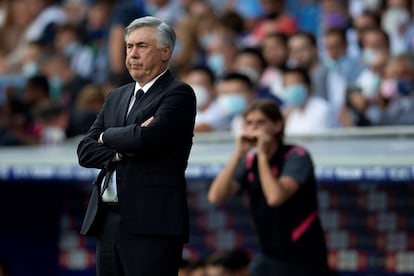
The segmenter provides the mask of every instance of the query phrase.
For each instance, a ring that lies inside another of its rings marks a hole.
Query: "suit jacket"
[[[136,83],[131,83],[114,90],[109,94],[102,109],[86,135],[80,142],[77,149],[79,164],[84,167],[97,168],[102,170],[95,182],[99,184],[105,171],[115,169],[120,213],[121,217],[121,228],[131,233],[181,236],[186,241],[188,240],[189,224],[189,219],[186,195],[186,185],[185,172],[192,143],[196,106],[194,93],[190,86],[177,80],[167,71],[157,80],[145,94],[137,107],[132,110],[126,123],[126,115],[128,106]],[[84,221],[81,233],[85,234],[96,235],[96,231],[99,227],[99,187],[94,187]],[[154,119],[147,128],[140,125],[152,115]],[[121,153],[124,157],[121,161],[113,162],[115,152]],[[97,144],[98,138],[102,131],[104,144]]]

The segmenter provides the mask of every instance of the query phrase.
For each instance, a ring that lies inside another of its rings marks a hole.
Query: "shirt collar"
[[[142,87],[140,86],[138,82],[137,81],[135,85],[134,96],[138,90],[141,89],[143,90],[144,94],[147,92],[156,81],[159,78],[169,69],[167,69],[153,79],[147,83]]]

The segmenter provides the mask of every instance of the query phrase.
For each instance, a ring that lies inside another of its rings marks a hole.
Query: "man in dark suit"
[[[177,275],[184,243],[188,241],[189,221],[186,193],[185,173],[192,142],[196,106],[194,92],[188,85],[175,79],[168,70],[168,65],[175,42],[175,34],[172,28],[155,17],[143,17],[133,21],[125,30],[126,48],[126,66],[130,74],[135,81],[113,90],[108,96],[102,109],[87,134],[78,145],[78,158],[81,166],[100,169],[80,233],[97,236],[97,275],[164,276]]]

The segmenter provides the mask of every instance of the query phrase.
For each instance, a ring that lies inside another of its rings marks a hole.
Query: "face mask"
[[[238,71],[243,74],[247,76],[253,83],[257,83],[259,80],[260,74],[254,69],[250,67],[245,66],[245,67],[240,68]]]
[[[219,74],[223,72],[224,71],[225,61],[223,55],[218,53],[213,53],[215,54],[212,54],[208,57],[207,62],[208,66],[217,74]]]
[[[6,14],[4,10],[0,9],[0,26],[1,28],[4,24],[6,18]]]
[[[393,33],[398,34],[403,26],[409,23],[410,19],[410,15],[408,11],[402,8],[396,7],[395,8],[391,8],[385,11],[383,15],[382,14],[382,19],[381,21],[383,29],[388,33]]]
[[[62,83],[62,81],[60,77],[58,76],[52,76],[49,80],[50,94],[52,99],[59,99],[61,95]]]
[[[22,71],[23,75],[27,78],[29,78],[37,74],[39,70],[38,69],[38,65],[34,62],[29,62],[23,65]]]
[[[344,57],[341,57],[337,59],[334,59],[328,56],[324,59],[324,62],[325,66],[329,69],[333,69],[337,67],[344,59]]]
[[[76,42],[72,42],[70,43],[65,47],[64,47],[63,51],[66,56],[68,57],[72,57],[75,53],[80,45]]]
[[[388,79],[381,82],[380,93],[383,98],[388,99],[394,98],[397,94],[397,81],[394,79]]]
[[[380,75],[376,74],[371,74],[361,80],[361,85],[363,89],[363,92],[364,96],[370,99],[372,99],[376,97],[378,95],[381,83],[381,79]]]
[[[382,3],[382,0],[363,0],[363,5],[365,9],[370,11],[374,11],[378,9]]]
[[[282,99],[283,103],[289,106],[299,107],[300,106],[304,103],[308,94],[308,91],[306,87],[302,84],[297,84],[293,85],[290,85],[285,88],[282,95]]]
[[[397,90],[400,95],[407,95],[411,94],[414,90],[414,82],[410,80],[398,80],[397,83]]]
[[[362,53],[362,62],[368,66],[371,66],[377,57],[378,55],[377,51],[376,51],[372,49],[364,49]]]
[[[66,137],[65,131],[62,128],[50,126],[47,126],[44,130],[41,137],[42,143],[45,146],[53,146],[61,144],[65,139]]]
[[[199,108],[205,105],[208,101],[210,97],[209,98],[209,93],[207,89],[203,86],[199,85],[191,85],[195,93],[196,98],[197,108]]]
[[[247,107],[247,102],[246,98],[241,95],[235,94],[230,94],[226,95],[222,95],[217,98],[217,100],[218,104],[223,111],[229,116],[235,116],[241,114]]]

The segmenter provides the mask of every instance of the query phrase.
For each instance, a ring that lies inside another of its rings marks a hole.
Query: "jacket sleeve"
[[[123,127],[115,127],[106,129],[103,136],[104,143],[117,152],[137,153],[144,151],[154,153],[161,151],[166,148],[183,144],[183,142],[192,139],[196,109],[195,96],[191,87],[185,84],[180,84],[166,93],[154,115],[154,119],[149,126],[143,127],[139,124],[133,124]]]
[[[101,169],[107,167],[110,161],[111,161],[115,154],[113,150],[107,146],[98,143],[98,138],[100,134],[104,131],[103,119],[104,115],[104,106],[99,113],[95,121],[90,128],[86,135],[80,142],[77,149],[78,161],[81,166],[91,168],[96,168]]]

